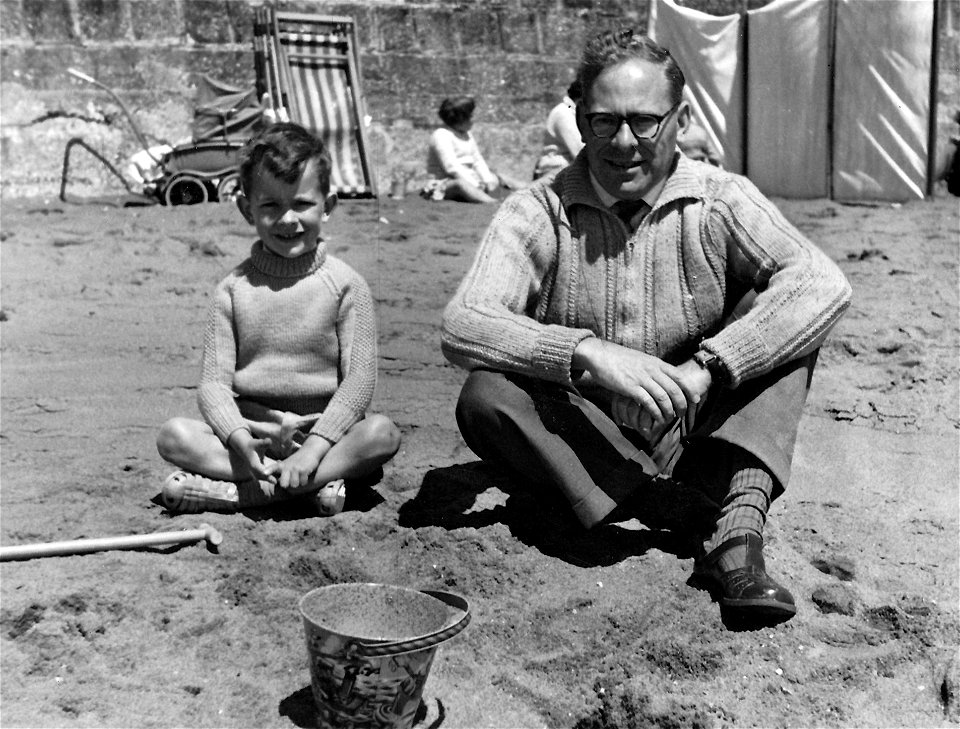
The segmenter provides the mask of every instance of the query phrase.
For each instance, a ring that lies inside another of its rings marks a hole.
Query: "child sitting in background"
[[[475,100],[471,97],[444,98],[438,113],[444,125],[432,133],[428,149],[427,172],[431,178],[420,193],[425,198],[435,200],[447,199],[468,202],[486,203],[497,202],[491,194],[497,190],[500,184],[499,178],[488,167],[471,132]]]
[[[320,140],[296,124],[278,122],[250,141],[240,154],[241,194],[236,200],[242,216],[259,234],[248,259],[235,268],[216,288],[205,333],[198,404],[205,422],[179,417],[165,422],[156,440],[160,456],[182,469],[169,475],[162,488],[162,501],[171,511],[230,511],[309,494],[323,516],[339,512],[343,506],[344,480],[368,475],[390,459],[399,448],[399,431],[385,415],[365,415],[374,393],[377,371],[377,349],[373,301],[367,284],[350,266],[329,255],[320,228],[338,202],[330,190],[330,157]]]

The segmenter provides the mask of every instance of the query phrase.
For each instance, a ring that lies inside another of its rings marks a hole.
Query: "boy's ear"
[[[323,213],[323,220],[326,221],[330,216],[338,203],[338,198],[336,194],[332,192],[327,194],[324,202]]]
[[[243,217],[250,225],[254,225],[254,223],[251,212],[249,199],[241,191],[236,198],[236,202],[238,209]]]

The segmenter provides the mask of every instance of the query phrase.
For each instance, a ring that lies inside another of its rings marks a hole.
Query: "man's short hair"
[[[446,98],[443,100],[438,111],[439,116],[445,124],[452,127],[458,125],[471,119],[476,105],[475,98],[468,96],[457,96],[459,97]]]
[[[272,125],[246,143],[239,153],[239,174],[242,191],[246,197],[250,196],[256,171],[261,167],[279,180],[291,184],[297,181],[308,161],[315,159],[319,189],[325,195],[329,194],[332,162],[329,152],[321,140],[305,128],[295,123],[285,122]]]
[[[586,44],[576,78],[581,82],[584,101],[588,101],[595,80],[604,70],[621,62],[631,59],[639,59],[662,67],[671,90],[671,100],[675,105],[681,101],[685,82],[684,74],[668,50],[653,41],[645,35],[635,34],[631,28],[604,31]]]

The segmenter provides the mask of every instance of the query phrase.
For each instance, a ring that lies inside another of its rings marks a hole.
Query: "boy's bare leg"
[[[392,458],[400,447],[400,432],[389,418],[379,414],[369,416],[352,426],[340,441],[334,444],[323,458],[314,474],[309,487],[299,490],[300,494],[317,490],[327,483],[341,478],[348,479],[366,475]]]
[[[219,480],[242,482],[253,479],[245,463],[220,441],[209,426],[201,421],[179,417],[167,421],[162,427],[157,440],[158,451],[165,460],[185,470]],[[319,465],[309,486],[296,492],[305,493],[315,491],[331,481],[342,478],[351,478],[366,475],[393,457],[400,446],[400,433],[391,420],[382,415],[374,414],[357,423],[348,430],[342,439],[332,446]],[[264,462],[268,464],[273,460],[265,457]]]
[[[209,425],[202,421],[180,417],[169,419],[162,427],[157,439],[158,452],[166,461],[187,471],[200,474],[214,479],[240,482],[252,480],[252,476],[244,462],[218,438]]]

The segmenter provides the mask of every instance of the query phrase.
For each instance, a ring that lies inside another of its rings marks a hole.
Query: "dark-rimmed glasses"
[[[637,114],[626,116],[605,112],[586,113],[585,118],[592,133],[599,138],[613,138],[618,132],[625,121],[632,134],[638,141],[654,139],[659,133],[663,123],[678,107],[680,101],[662,115],[644,114]]]

